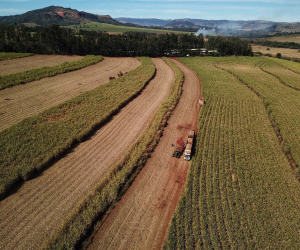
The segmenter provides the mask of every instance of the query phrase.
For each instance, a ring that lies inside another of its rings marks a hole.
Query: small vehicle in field
[[[191,155],[192,151],[193,141],[195,135],[195,131],[194,130],[190,130],[192,131],[189,131],[189,133],[187,141],[186,148],[184,154],[184,160],[189,161],[191,160]]]
[[[173,157],[180,158],[180,157],[183,153],[185,146],[185,144],[182,138],[182,137],[178,139],[177,139],[176,143],[177,143],[175,151],[173,153]]]

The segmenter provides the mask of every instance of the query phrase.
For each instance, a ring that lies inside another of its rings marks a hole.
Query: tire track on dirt
[[[41,79],[41,80],[5,89],[0,91],[0,131],[23,119],[37,114],[47,109],[74,97],[86,91],[90,90],[108,82],[109,76],[116,76],[119,71],[125,72],[130,71],[139,66],[140,62],[134,58],[105,58],[102,62],[79,70],[48,78]]]
[[[11,74],[39,68],[44,67],[49,67],[58,65],[67,62],[75,61],[79,60],[83,58],[82,56],[76,56],[56,55],[35,55],[27,57],[26,57],[9,60],[6,60],[0,61],[0,76]]]
[[[176,139],[180,137],[186,138],[189,130],[193,129],[197,130],[197,120],[200,107],[198,101],[201,96],[201,85],[198,76],[191,70],[179,62],[175,60],[174,61],[181,69],[185,76],[183,91],[180,101],[168,122],[168,126],[165,128],[163,136],[151,157],[131,186],[109,215],[105,219],[100,226],[89,248],[92,249],[161,249],[164,240],[166,236],[171,217],[178,203],[181,194],[185,186],[186,179],[190,163],[183,160],[183,157],[177,159],[172,157],[173,149],[170,143],[176,143]]]
[[[0,248],[11,249],[32,249],[37,248],[61,225],[63,221],[76,207],[80,202],[106,174],[115,163],[120,160],[127,150],[144,130],[149,123],[160,104],[166,99],[169,94],[171,86],[174,80],[174,71],[161,59],[153,59],[157,69],[156,77],[149,84],[141,94],[121,110],[108,124],[103,127],[90,139],[80,144],[64,158],[57,162],[42,174],[41,176],[27,182],[14,194],[0,202]]]

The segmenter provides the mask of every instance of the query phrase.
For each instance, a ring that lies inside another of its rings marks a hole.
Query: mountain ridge
[[[107,23],[112,24],[121,25],[121,23],[115,20],[108,15],[97,15],[69,8],[66,8],[58,6],[50,6],[40,9],[32,10],[20,15],[4,16],[0,17],[0,24],[20,24],[33,23],[41,26],[45,26],[53,24],[57,24],[62,26],[69,25],[76,25],[84,23],[92,22]]]

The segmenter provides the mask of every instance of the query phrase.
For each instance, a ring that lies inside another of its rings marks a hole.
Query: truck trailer
[[[173,153],[173,157],[180,158],[180,157],[182,154],[184,150],[186,144],[184,142],[182,138],[178,138],[176,142],[177,144],[176,148]]]
[[[190,131],[189,132],[189,133],[186,146],[184,154],[184,160],[189,161],[191,160],[192,149],[194,137],[195,136],[195,132],[196,131],[192,130]]]

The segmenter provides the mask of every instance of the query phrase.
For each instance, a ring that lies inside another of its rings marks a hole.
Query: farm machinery
[[[176,148],[173,153],[173,157],[180,158],[180,157],[182,154],[185,148],[185,144],[186,145],[182,138],[182,137],[178,139],[177,138],[176,144],[177,142]]]
[[[195,137],[195,132],[196,131],[192,130],[190,131],[189,131],[186,147],[184,154],[184,160],[189,161],[190,161],[191,157],[193,143],[194,135]]]
[[[176,148],[173,153],[173,157],[180,158],[184,151],[184,160],[189,161],[190,161],[191,157],[193,142],[195,134],[195,132],[194,130],[190,130],[188,135],[187,142],[184,142],[182,138],[177,139],[176,144],[177,142]]]
[[[119,73],[117,75],[118,77],[122,77],[124,75],[120,70]],[[109,79],[110,80],[116,79],[116,77],[114,76],[110,76]],[[126,71],[126,73],[127,73],[127,72]]]

